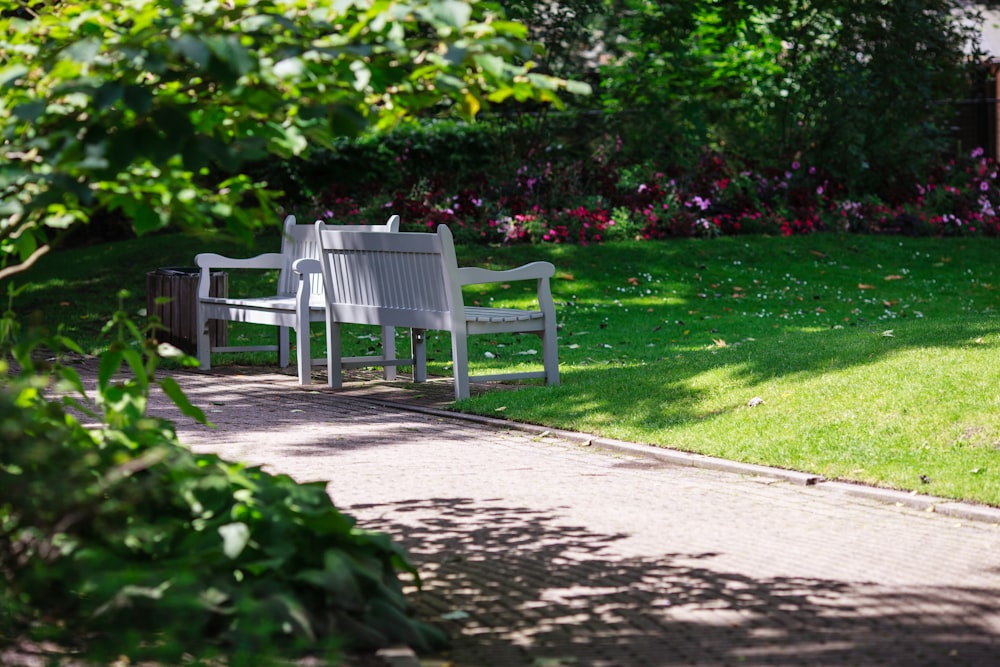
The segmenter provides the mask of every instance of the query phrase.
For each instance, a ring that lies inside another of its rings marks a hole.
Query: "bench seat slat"
[[[540,319],[544,319],[544,314],[540,311],[534,310],[481,307],[465,307],[464,312],[467,321],[484,322],[501,322],[522,321]]]
[[[229,298],[215,297],[202,298],[200,302],[208,306],[215,305],[265,309],[294,311],[298,305],[295,297],[272,296],[274,297],[233,297]],[[325,299],[321,296],[312,296],[309,301],[309,309],[325,310]]]

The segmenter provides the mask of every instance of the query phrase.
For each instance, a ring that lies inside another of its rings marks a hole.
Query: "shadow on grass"
[[[715,417],[743,408],[756,387],[773,380],[792,376],[807,380],[876,364],[890,356],[913,350],[944,350],[970,347],[997,352],[998,342],[973,343],[977,339],[996,332],[998,319],[984,317],[959,319],[946,322],[913,322],[895,325],[892,336],[881,336],[881,330],[860,330],[856,328],[828,331],[787,333],[780,343],[759,344],[747,343],[737,348],[693,350],[639,365],[629,363],[585,366],[563,370],[563,387],[550,390],[551,398],[534,402],[531,409],[531,418],[573,420],[577,417],[597,414],[626,415],[639,427],[658,428]],[[728,406],[707,411],[701,406],[712,391],[697,386],[696,378],[723,371],[726,381],[740,383],[750,394]],[[939,367],[938,372],[947,373],[955,369]]]
[[[629,558],[616,555],[612,547],[623,535],[599,534],[586,528],[562,525],[548,512],[458,498],[435,498],[380,505],[357,505],[348,510],[374,509],[391,519],[367,521],[365,526],[389,532],[408,549],[423,577],[423,590],[412,596],[419,616],[447,631],[454,642],[447,659],[459,666],[598,665],[630,666],[675,665],[995,665],[999,640],[987,629],[1000,612],[1000,604],[993,590],[931,587],[914,588],[810,578],[755,578],[713,567],[714,553],[665,553],[660,558]]]

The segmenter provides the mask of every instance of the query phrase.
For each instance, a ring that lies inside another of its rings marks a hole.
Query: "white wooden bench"
[[[455,395],[456,401],[470,396],[470,381],[494,381],[542,377],[551,386],[559,383],[556,312],[549,285],[555,268],[549,262],[534,262],[517,268],[499,271],[458,267],[451,233],[447,226],[441,224],[436,233],[350,233],[317,225],[316,234],[321,250],[320,262],[309,263],[309,271],[321,270],[325,287],[327,330],[328,384],[334,388],[342,385],[340,357],[340,324],[351,323],[410,328],[412,358],[385,360],[386,364],[412,364],[415,382],[426,381],[425,330],[443,330],[451,333]],[[526,333],[539,335],[542,342],[544,371],[512,372],[469,377],[468,335],[498,333]],[[533,279],[537,284],[538,309],[517,309],[465,306],[462,294],[462,286]]]
[[[281,368],[289,366],[290,329],[295,331],[298,379],[300,384],[311,384],[311,367],[324,365],[327,359],[312,359],[309,340],[310,323],[325,321],[325,303],[322,276],[314,264],[300,264],[305,259],[319,260],[316,228],[326,226],[321,220],[314,225],[298,225],[293,215],[284,219],[281,251],[243,259],[232,258],[210,253],[197,254],[195,261],[200,270],[196,329],[198,333],[197,352],[201,369],[211,368],[211,353],[277,351]],[[214,297],[209,295],[211,271],[221,269],[254,269],[279,271],[275,295]],[[207,323],[214,319],[278,326],[277,345],[211,346]],[[382,329],[382,355],[342,360],[350,367],[378,365],[395,357],[394,329],[387,326]],[[348,233],[396,232],[399,228],[399,216],[394,215],[383,225],[355,225],[340,227]],[[386,379],[395,379],[395,365],[384,365]]]

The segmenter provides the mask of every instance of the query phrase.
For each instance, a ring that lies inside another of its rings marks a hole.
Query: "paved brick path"
[[[234,375],[179,373],[176,377],[219,428],[210,431],[158,406],[153,410],[176,420],[182,440],[202,451],[262,464],[301,480],[327,480],[334,501],[368,527],[388,531],[408,548],[424,579],[423,590],[412,595],[418,614],[452,634],[454,646],[446,656],[422,656],[424,666],[499,667],[722,665],[979,665],[1000,666],[1000,525],[948,516],[848,495],[826,485],[802,486],[771,478],[673,466],[646,457],[604,453],[570,440],[478,424],[357,399],[413,400],[414,394],[389,386],[360,385],[336,394],[323,387],[299,388],[292,376],[277,374]]]

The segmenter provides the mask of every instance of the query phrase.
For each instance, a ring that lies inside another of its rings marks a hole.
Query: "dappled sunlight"
[[[722,553],[673,553],[667,544],[659,557],[626,557],[616,546],[627,536],[566,524],[555,512],[459,497],[421,499],[348,508],[400,540],[419,566],[423,589],[411,591],[418,613],[448,631],[454,644],[447,657],[456,664],[551,664],[630,665],[686,661],[696,664],[800,664],[855,665],[860,654],[871,664],[900,664],[900,656],[922,656],[928,661],[962,659],[970,664],[985,664],[994,653],[989,630],[1000,616],[994,591],[930,586],[916,587],[805,577],[753,577],[721,566]],[[934,614],[914,613],[913,608],[934,610]]]

